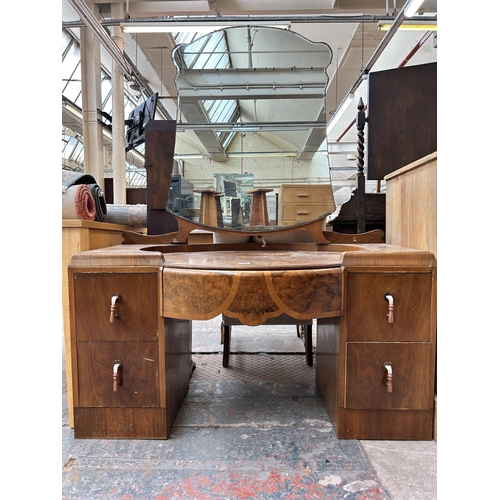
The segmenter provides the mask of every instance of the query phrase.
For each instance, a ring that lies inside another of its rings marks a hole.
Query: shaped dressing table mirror
[[[268,27],[233,27],[211,33],[173,50],[179,99],[177,120],[151,120],[145,128],[145,163],[147,167],[147,235],[123,232],[124,244],[74,254],[68,267],[70,314],[68,386],[76,439],[168,439],[188,391],[193,370],[193,322],[222,317],[221,331],[213,332],[223,343],[222,367],[229,366],[230,330],[233,325],[285,324],[303,328],[306,363],[312,365],[312,322],[316,322],[315,368],[316,385],[338,439],[432,439],[434,412],[436,317],[436,258],[429,252],[382,243],[380,234],[342,234],[324,230],[325,218],[335,209],[326,153],[325,91],[331,51],[325,44],[312,42],[292,32]],[[193,241],[197,235],[210,237],[210,241]]]
[[[332,59],[331,48],[324,43],[313,42],[294,32],[278,28],[242,26],[221,29],[175,47],[171,55],[177,69],[178,109],[173,167],[166,210],[176,217],[179,227],[178,242],[184,242],[186,234],[198,227],[213,231],[217,238],[267,233],[290,234],[292,228],[303,228],[317,242],[325,242],[322,234],[325,218],[336,209],[330,183],[326,142],[325,92],[328,81],[327,68]]]

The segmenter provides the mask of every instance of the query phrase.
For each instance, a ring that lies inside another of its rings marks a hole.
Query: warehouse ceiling
[[[140,86],[143,99],[158,91],[160,107],[164,117],[183,121],[184,139],[198,150],[208,152],[214,161],[225,161],[224,144],[210,118],[199,111],[193,114],[178,111],[179,93],[176,85],[177,69],[171,56],[180,40],[190,40],[194,35],[210,37],[202,32],[209,24],[214,31],[229,27],[226,38],[228,51],[268,50],[265,63],[253,68],[252,78],[240,71],[240,82],[247,82],[247,96],[230,95],[238,101],[240,123],[250,122],[270,142],[282,149],[299,151],[299,158],[310,158],[324,143],[325,129],[311,123],[303,130],[291,130],[297,122],[330,122],[348,94],[355,97],[346,116],[328,129],[328,141],[353,140],[355,130],[350,126],[355,115],[358,96],[365,84],[363,75],[371,70],[395,68],[402,64],[418,64],[437,61],[436,34],[425,31],[380,30],[380,24],[419,22],[424,25],[429,22],[437,23],[437,0],[425,0],[414,18],[406,19],[402,15],[404,1],[372,0],[292,0],[270,2],[266,0],[149,0],[130,0],[123,2],[104,0],[95,0],[87,4],[100,25],[112,36],[123,29],[124,48],[131,71],[128,86]],[[310,54],[300,57],[290,72],[290,81],[302,83],[307,66],[316,67],[312,47],[325,43],[329,50],[330,63],[326,65],[325,106],[312,119],[307,100],[297,100],[296,88],[290,88],[291,95],[276,97],[276,77],[269,68],[282,68],[284,51],[291,47],[285,36],[265,36],[265,45],[256,43],[272,30],[281,31],[284,26],[299,37],[312,42]],[[63,0],[63,26],[78,34],[80,27],[89,25],[76,8],[84,0]],[[148,29],[168,26],[169,32],[134,33],[126,31],[145,23]],[[221,91],[212,80],[212,96],[203,93],[197,100],[220,99],[216,93]],[[281,127],[275,127],[277,107],[280,111]],[[70,128],[76,127],[63,112],[63,121],[68,120]],[[252,32],[248,29],[233,30],[239,26],[252,26]],[[195,91],[188,97],[196,102]],[[254,26],[263,26],[259,35]],[[226,72],[219,80],[229,79]]]

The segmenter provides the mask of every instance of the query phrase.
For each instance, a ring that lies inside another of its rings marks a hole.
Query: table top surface
[[[165,254],[164,267],[169,268],[193,269],[250,271],[263,270],[288,270],[336,268],[341,266],[341,255],[337,253],[310,251],[274,251],[270,252],[242,251],[221,251],[217,252],[186,252]]]

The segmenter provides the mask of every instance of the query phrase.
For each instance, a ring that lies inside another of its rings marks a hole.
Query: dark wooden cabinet
[[[385,234],[386,228],[386,193],[364,193],[365,204],[364,207],[365,231],[382,230]],[[358,189],[356,188],[351,194],[350,199],[343,203],[337,216],[332,221],[328,223],[328,227],[335,232],[354,234],[358,233]]]

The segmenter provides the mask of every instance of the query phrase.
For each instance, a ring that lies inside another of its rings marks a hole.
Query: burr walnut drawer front
[[[157,273],[83,273],[74,275],[74,294],[77,341],[91,340],[126,341],[135,340],[150,341],[158,339],[158,325],[157,312],[158,296]]]
[[[350,409],[402,409],[423,410],[429,408],[430,368],[430,343],[400,343],[348,343],[347,352],[346,407]]]
[[[431,331],[432,273],[359,273],[351,272],[347,274],[346,297],[347,341],[429,341]]]
[[[159,407],[158,342],[104,342],[77,342],[79,393],[79,406],[84,407]]]

